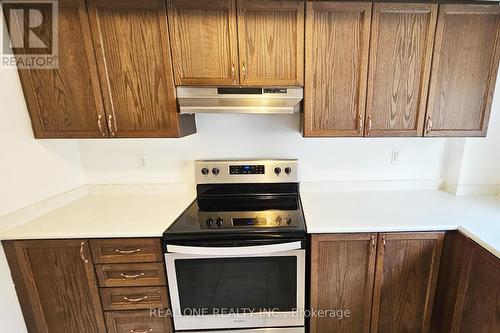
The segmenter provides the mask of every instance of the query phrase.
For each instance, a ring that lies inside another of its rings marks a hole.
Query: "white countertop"
[[[311,192],[302,192],[301,195],[308,233],[340,233],[410,231],[459,230],[472,239],[500,258],[500,198],[492,196],[476,196],[458,197],[443,191],[378,191],[332,192],[325,191]]]
[[[500,258],[500,198],[491,196],[471,197],[458,197],[442,191],[431,190],[425,191],[349,191],[334,192],[325,190],[324,186],[317,192],[308,187],[308,191],[301,192],[308,233],[339,233],[407,231],[459,230]],[[159,237],[189,205],[195,198],[195,192],[186,191],[163,193],[132,191],[122,191],[118,187],[113,194],[103,191],[94,191],[62,207],[0,233],[0,239],[104,238],[121,237]]]

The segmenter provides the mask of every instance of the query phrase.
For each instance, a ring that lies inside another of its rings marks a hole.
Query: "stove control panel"
[[[201,212],[200,210],[199,215],[200,227],[203,229],[221,229],[244,228],[289,227],[298,226],[299,216],[297,211],[281,211],[255,212],[222,212],[218,213],[210,212]]]
[[[249,161],[227,160],[205,160],[205,161],[195,161],[195,176],[197,184],[234,183],[295,183],[299,181],[298,174],[298,160],[257,160]]]

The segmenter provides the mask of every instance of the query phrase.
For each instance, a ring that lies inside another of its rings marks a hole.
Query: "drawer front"
[[[138,239],[131,238],[127,239],[112,239],[90,240],[90,245],[94,261],[96,264],[113,263],[146,262],[152,262],[163,261],[163,255],[161,245],[161,240],[156,238],[152,238]]]
[[[108,333],[172,333],[173,331],[171,323],[171,317],[165,316],[165,313],[160,313],[160,316],[152,316],[149,310],[141,311],[120,311],[106,312],[106,322],[108,330]]]
[[[128,310],[149,309],[154,308],[165,309],[169,307],[166,287],[125,287],[121,288],[101,288],[100,292],[103,308],[105,311],[114,310]]]
[[[116,287],[139,286],[166,286],[165,270],[163,262],[159,262],[157,263],[144,263],[122,264],[112,264],[96,265],[96,271],[100,288],[101,287]]]

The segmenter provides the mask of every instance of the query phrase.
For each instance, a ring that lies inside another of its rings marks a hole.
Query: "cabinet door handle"
[[[113,117],[110,113],[110,115],[108,115],[108,120],[107,125],[108,123],[108,128],[112,137],[116,136],[115,135],[115,133],[112,128],[112,123]],[[115,130],[116,132],[116,127]]]
[[[134,303],[142,301],[148,299],[148,296],[142,296],[144,297],[134,298],[124,297],[124,301],[125,300],[128,302]]]
[[[153,330],[151,327],[150,329],[142,330],[134,329],[132,329],[128,332],[133,333],[146,333],[153,332]]]
[[[115,249],[115,252],[122,254],[130,254],[139,252],[142,250],[139,248],[131,250],[125,250]]]
[[[236,64],[232,63],[231,70],[231,78],[234,84],[235,82],[236,84],[236,78],[235,65]]]
[[[373,253],[375,249],[375,236],[371,236],[370,254],[374,254]]]
[[[369,136],[372,130],[372,119],[371,115],[368,115],[368,122],[367,135]]]
[[[432,130],[433,124],[432,117],[430,114],[427,119],[426,133],[428,136]]]
[[[386,236],[382,236],[382,241],[383,245],[381,249],[381,254],[384,254],[385,249],[386,245]]]
[[[144,273],[141,273],[133,275],[129,275],[122,273],[119,275],[126,279],[133,279],[141,277],[145,275]]]
[[[107,136],[105,135],[107,134],[103,131],[102,127],[101,118],[102,120],[102,115],[99,114],[98,116],[98,120],[97,123],[98,129],[103,137]]]
[[[358,118],[358,135],[361,135],[363,131],[364,124],[363,122],[363,118],[361,114],[360,114]]]
[[[85,248],[85,242],[82,241],[80,247],[80,257],[85,264],[89,263],[88,262],[88,259],[85,258],[85,252],[84,254]]]
[[[242,70],[243,80],[246,80],[246,76],[247,76],[245,63],[243,61],[242,66]]]

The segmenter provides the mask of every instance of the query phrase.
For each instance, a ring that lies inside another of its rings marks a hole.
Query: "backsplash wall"
[[[127,139],[105,140],[79,140],[82,165],[88,183],[194,183],[193,159],[298,158],[300,161],[301,181],[307,181],[439,179],[443,177],[444,158],[447,145],[447,139],[431,138],[400,139],[394,138],[377,139],[349,138],[303,138],[300,132],[300,115],[197,115],[198,134],[180,139]],[[399,151],[400,163],[390,164],[393,150]],[[145,166],[141,168],[138,163],[141,156],[145,159]]]

